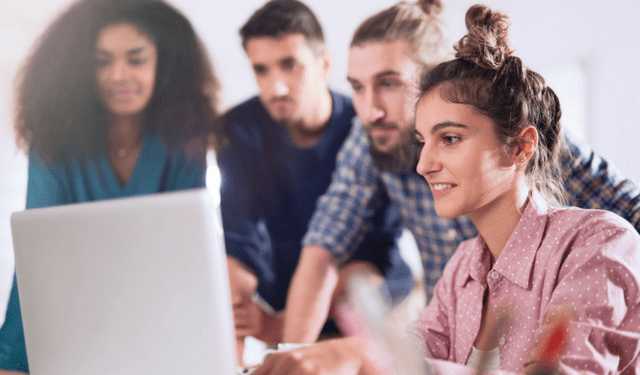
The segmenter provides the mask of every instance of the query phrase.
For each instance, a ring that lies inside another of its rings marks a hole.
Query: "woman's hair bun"
[[[501,67],[504,62],[514,51],[508,39],[508,29],[510,25],[509,18],[505,15],[492,10],[488,7],[483,5],[474,5],[467,11],[465,20],[468,34],[463,37],[454,47],[456,51],[456,58],[467,60],[487,69],[497,69]]]
[[[443,6],[441,1],[439,0],[417,0],[417,4],[422,10],[425,14],[433,16],[439,14],[442,10]]]

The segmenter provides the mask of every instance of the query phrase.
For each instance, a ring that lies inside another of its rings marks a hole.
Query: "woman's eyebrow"
[[[431,134],[435,133],[441,129],[449,127],[464,128],[469,128],[465,125],[450,121],[446,121],[435,125],[431,130]]]
[[[148,48],[145,46],[135,48],[131,49],[126,52],[126,55],[130,56],[131,55],[135,55],[143,52]],[[113,54],[109,51],[97,48],[94,53],[111,56]]]
[[[147,48],[146,46],[142,46],[142,47],[135,48],[127,51],[126,54],[129,55],[133,55],[138,54],[144,52]]]

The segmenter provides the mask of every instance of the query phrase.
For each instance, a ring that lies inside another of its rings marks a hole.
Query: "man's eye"
[[[266,69],[262,67],[254,67],[254,73],[259,76],[266,74]]]
[[[358,93],[362,91],[363,89],[364,88],[360,85],[352,85],[352,88],[355,93]]]
[[[388,80],[385,80],[380,82],[380,86],[384,87],[385,88],[393,88],[397,86],[398,86],[397,82]]]
[[[289,71],[293,70],[296,66],[296,61],[293,59],[285,59],[285,60],[281,62],[281,69],[284,71]]]

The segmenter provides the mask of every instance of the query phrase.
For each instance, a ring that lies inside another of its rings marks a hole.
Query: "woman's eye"
[[[110,61],[107,59],[100,58],[96,58],[95,61],[96,66],[101,67],[103,67],[109,65]]]
[[[132,58],[128,60],[128,61],[130,65],[135,66],[142,65],[145,61],[144,59],[138,58]]]
[[[451,145],[456,143],[460,141],[460,137],[453,135],[444,135],[442,138],[444,143],[447,145]]]

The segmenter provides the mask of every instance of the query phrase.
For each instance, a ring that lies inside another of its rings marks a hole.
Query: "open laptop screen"
[[[29,363],[32,375],[81,374],[233,374],[236,370],[235,342],[220,212],[210,192],[205,189],[185,191],[29,210],[13,213],[11,220],[18,283]]]

